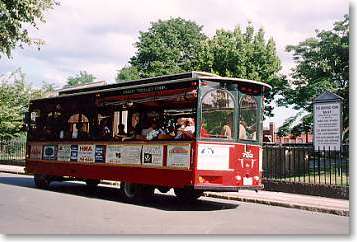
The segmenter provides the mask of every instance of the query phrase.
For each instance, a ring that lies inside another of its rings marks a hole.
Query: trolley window
[[[258,117],[258,102],[255,96],[249,95],[245,95],[241,98],[240,102],[240,106],[239,133],[239,139],[244,140],[249,140],[256,141],[257,139]]]
[[[203,96],[202,101],[202,109],[201,126],[200,130],[201,138],[233,139],[234,130],[233,120],[235,107],[234,100],[232,95],[229,91],[221,89],[213,90],[208,92]]]

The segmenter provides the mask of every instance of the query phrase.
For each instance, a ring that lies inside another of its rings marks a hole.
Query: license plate
[[[250,184],[250,187],[253,183],[253,178],[252,177],[248,178],[247,177],[243,177],[243,185],[245,185],[249,186]]]

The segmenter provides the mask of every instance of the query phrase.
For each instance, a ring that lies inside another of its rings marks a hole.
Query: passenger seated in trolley
[[[177,120],[177,124],[180,126],[177,129],[176,135],[174,139],[177,140],[182,140],[180,139],[187,140],[192,139],[194,138],[195,128],[195,122],[193,118],[180,118]]]
[[[140,124],[140,113],[136,112],[137,113],[133,113],[131,117],[131,126],[128,130],[128,133],[126,138],[125,136],[122,140],[122,141],[129,140],[134,140],[134,139],[138,140],[142,140],[144,139],[142,135],[141,134],[141,130],[142,132],[139,122]]]
[[[145,132],[142,132],[142,135],[146,134],[145,135],[146,140],[154,140],[158,139],[159,136],[165,134],[163,130],[159,127],[158,121],[155,119],[154,119],[150,121],[150,125],[148,129],[145,130]]]
[[[232,139],[232,128],[231,130],[232,124],[232,117],[228,117],[226,121],[226,123],[222,128],[222,130],[221,135],[224,137],[222,138]]]
[[[88,139],[89,135],[89,134],[85,126],[82,122],[78,122],[77,124],[76,122],[77,135],[78,136],[74,138],[83,139]]]
[[[118,126],[118,133],[114,136],[114,140],[120,141],[124,140],[122,139],[127,137],[127,135],[125,131],[125,125],[121,123]]]
[[[206,138],[210,137],[210,136],[207,130],[206,129],[206,124],[205,119],[204,121],[202,118],[200,131],[200,135],[202,138]]]
[[[160,134],[158,137],[159,140],[169,140],[174,139],[176,135],[175,132],[175,127],[171,125],[169,126],[165,129],[164,134]]]
[[[247,139],[247,132],[243,121],[240,121],[239,132],[239,139]]]
[[[140,113],[133,113],[131,119],[131,126],[128,130],[127,135],[124,131],[124,125],[119,123],[118,127],[119,133],[114,136],[114,140],[122,141],[131,140],[168,140],[172,139],[177,140],[190,140],[194,138],[195,132],[195,122],[194,118],[187,118],[181,117],[177,119],[177,124],[176,128],[171,125],[167,127],[160,127],[160,123],[157,119],[153,117],[148,120],[149,126],[150,127],[142,129],[139,124],[140,122]]]
[[[256,138],[256,124],[249,126],[242,120],[240,121],[239,134],[239,138],[245,140],[255,140]]]
[[[100,123],[99,128],[99,134],[101,138],[110,139],[111,137],[111,131],[108,124],[108,120],[107,119],[103,119]]]

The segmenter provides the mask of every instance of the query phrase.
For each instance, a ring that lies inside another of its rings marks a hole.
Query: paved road
[[[0,173],[0,233],[5,234],[139,234],[345,234],[349,233],[349,217],[310,212],[302,210],[209,198],[203,198],[193,205],[182,205],[174,196],[157,194],[151,204],[141,205],[124,203],[116,187],[100,186],[96,192],[88,192],[84,184],[67,182],[59,183],[53,183],[51,190],[41,190],[35,188],[31,177],[4,173]]]

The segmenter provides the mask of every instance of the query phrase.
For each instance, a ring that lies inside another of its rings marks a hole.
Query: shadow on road
[[[208,211],[229,209],[233,209],[239,206],[237,202],[231,201],[215,200],[215,201],[204,199],[200,199],[191,203],[184,203],[176,198],[175,196],[166,194],[155,194],[154,198],[149,202],[131,204],[134,206],[143,206],[169,211]],[[55,192],[69,194],[88,198],[99,199],[122,203],[126,203],[120,192],[118,187],[110,186],[99,186],[94,190],[89,190],[84,183],[75,182],[52,182],[47,192]],[[8,176],[2,174],[0,177],[0,184],[12,185],[17,186],[31,188],[38,190],[42,190],[35,187],[32,176],[27,176],[29,177],[21,176],[16,177],[12,175]]]

